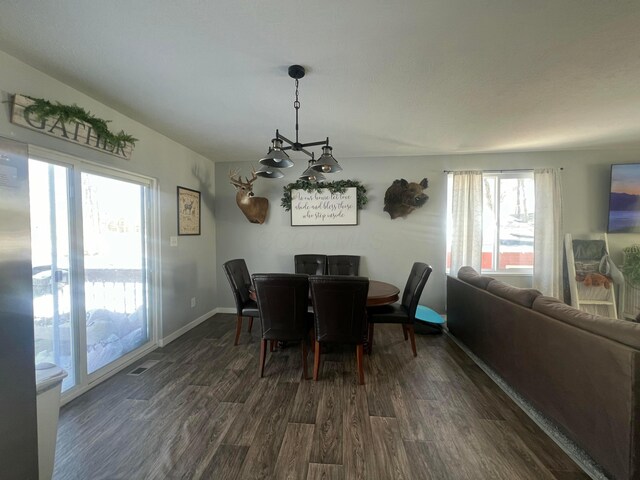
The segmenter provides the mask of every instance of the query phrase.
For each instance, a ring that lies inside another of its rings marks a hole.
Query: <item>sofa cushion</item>
[[[495,278],[484,275],[480,275],[476,270],[469,266],[464,266],[459,269],[458,274],[458,278],[466,283],[470,284],[482,289],[486,289],[489,283]]]
[[[515,287],[498,280],[494,280],[488,284],[487,291],[493,294],[518,304],[530,309],[534,301],[538,296],[542,295],[541,292],[535,289],[521,288]]]
[[[640,324],[629,321],[595,315],[579,310],[552,297],[540,296],[535,299],[532,307],[534,310],[566,323],[590,332],[610,339],[635,348],[640,349]]]

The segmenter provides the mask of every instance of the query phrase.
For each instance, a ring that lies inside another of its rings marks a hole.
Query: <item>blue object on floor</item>
[[[417,308],[415,318],[421,321],[432,324],[441,325],[445,323],[445,322],[441,315],[429,308],[425,306],[419,305]]]

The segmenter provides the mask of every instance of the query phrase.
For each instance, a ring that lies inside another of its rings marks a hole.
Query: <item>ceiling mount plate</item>
[[[304,77],[305,75],[305,68],[299,65],[290,65],[288,69],[288,73],[291,78],[296,79],[300,79]]]

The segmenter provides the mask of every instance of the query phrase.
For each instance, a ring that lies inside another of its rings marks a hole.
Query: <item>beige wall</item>
[[[166,337],[216,307],[216,291],[217,287],[215,247],[216,230],[213,212],[214,186],[214,167],[212,162],[183,146],[131,119],[4,53],[0,51],[0,89],[3,101],[8,99],[8,94],[19,93],[69,104],[75,103],[100,117],[111,120],[114,129],[122,129],[139,139],[130,162],[13,125],[9,121],[9,105],[5,103],[0,106],[0,136],[6,137],[75,156],[79,158],[155,178],[159,187],[159,211],[162,291],[161,306],[160,337]],[[202,191],[202,236],[180,237],[178,247],[169,247],[169,237],[177,235],[176,214],[176,189],[178,185]],[[192,296],[197,298],[197,308],[189,307]],[[194,169],[199,169],[198,178],[194,173]]]
[[[354,159],[340,159],[338,145],[335,154],[345,170],[331,178],[360,180],[368,189],[369,203],[360,214],[359,225],[354,227],[291,227],[289,213],[279,206],[283,186],[295,180],[303,168],[303,160],[287,171],[285,179],[273,180],[259,179],[255,184],[255,194],[268,197],[271,203],[267,222],[263,225],[249,224],[235,204],[234,189],[228,182],[226,175],[230,167],[239,168],[247,175],[252,163],[233,164],[216,163],[216,189],[218,193],[215,212],[218,228],[216,245],[219,264],[231,258],[244,257],[251,272],[293,271],[293,255],[299,253],[362,254],[361,274],[403,286],[413,261],[425,261],[435,268],[421,302],[443,313],[445,301],[445,273],[446,177],[443,170],[472,169],[503,169],[549,167],[563,167],[564,221],[565,232],[580,234],[605,231],[607,226],[609,172],[611,163],[640,162],[640,151],[621,150],[431,156]],[[426,193],[430,196],[428,203],[405,219],[392,220],[382,210],[385,190],[396,177],[417,181],[426,176],[431,184]],[[609,236],[614,260],[621,261],[620,249],[632,243],[640,243],[640,235],[618,234]],[[222,271],[218,269],[219,307],[231,307],[233,301]],[[531,283],[528,277],[511,277],[507,281],[523,286]]]

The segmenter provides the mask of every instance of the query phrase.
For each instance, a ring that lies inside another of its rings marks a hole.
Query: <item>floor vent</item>
[[[159,360],[151,360],[144,362],[134,369],[127,374],[127,375],[138,376],[140,375],[158,363],[159,363]]]

